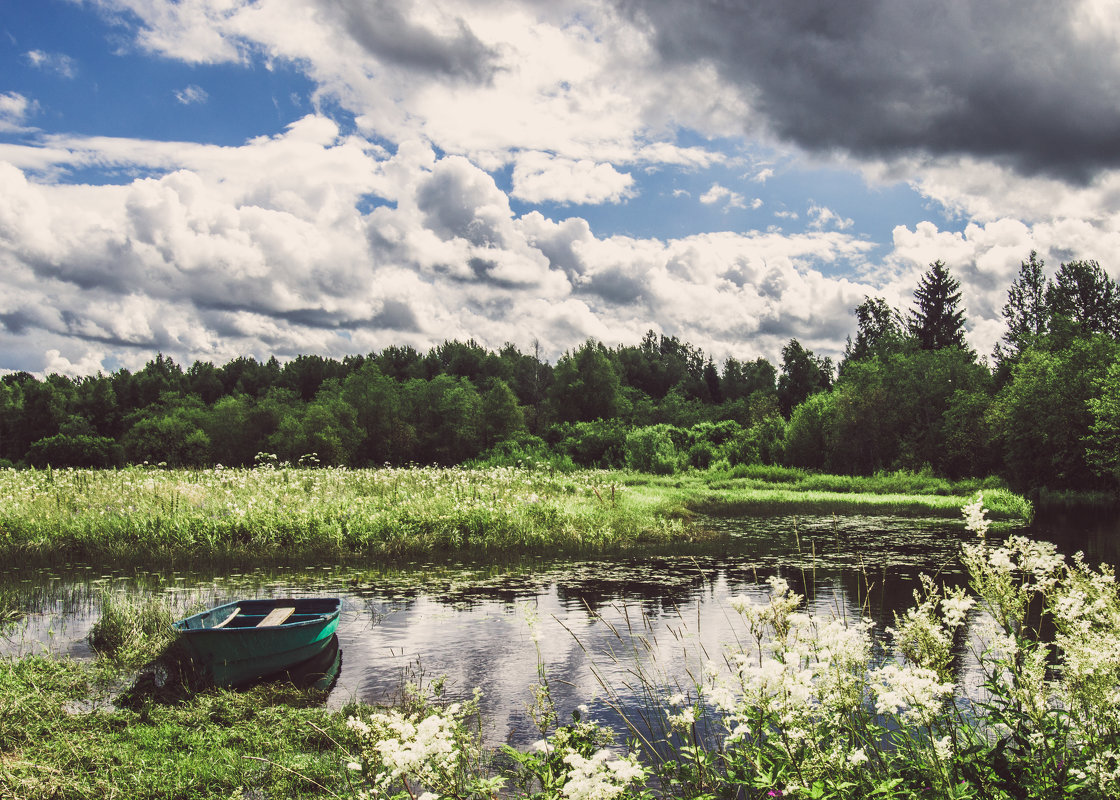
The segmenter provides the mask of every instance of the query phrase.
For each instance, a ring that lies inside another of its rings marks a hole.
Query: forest
[[[953,478],[999,475],[1015,488],[1116,490],[1120,476],[1120,289],[1096,261],[1068,261],[1048,279],[1043,261],[1032,252],[1008,290],[1003,340],[988,358],[967,347],[960,285],[942,261],[933,262],[915,289],[912,308],[894,309],[883,298],[867,297],[854,311],[854,331],[838,364],[820,357],[793,338],[781,351],[781,364],[730,357],[718,365],[698,347],[651,330],[638,344],[610,347],[591,339],[551,363],[509,344],[494,352],[473,341],[448,341],[425,352],[398,346],[338,360],[307,354],[290,360],[238,358],[220,366],[198,360],[186,368],[160,354],[139,370],[74,378],[13,373],[0,377],[0,467],[107,467],[147,463],[174,467],[245,466],[267,462],[347,466],[543,462],[555,468],[618,467],[660,473],[762,463],[861,476],[902,469]]]

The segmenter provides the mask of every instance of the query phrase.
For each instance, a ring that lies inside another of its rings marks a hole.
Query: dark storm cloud
[[[773,132],[810,150],[840,149],[865,157],[889,157],[916,153],[972,155],[1003,160],[1025,172],[1041,172],[1085,180],[1096,168],[1120,165],[1120,76],[1113,38],[1077,30],[1071,16],[1074,4],[1040,0],[951,0],[947,2],[916,2],[912,0],[702,0],[686,3],[669,0],[617,0],[634,17],[651,26],[659,54],[668,64],[710,61],[725,79],[735,83]]]
[[[325,0],[324,7],[334,14],[349,35],[371,55],[381,61],[423,72],[487,84],[496,70],[496,53],[482,43],[462,19],[455,20],[456,34],[449,36],[442,36],[407,19],[402,7],[407,11],[407,5],[395,0]]]

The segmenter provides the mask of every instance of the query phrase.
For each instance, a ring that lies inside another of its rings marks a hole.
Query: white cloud
[[[701,203],[708,205],[723,203],[725,211],[735,208],[745,209],[747,205],[746,198],[741,194],[719,184],[715,183],[699,197]],[[760,206],[751,206],[755,208]]]
[[[206,103],[209,98],[208,94],[204,89],[197,85],[191,84],[180,90],[176,90],[174,93],[176,100],[183,105],[202,104]]]
[[[25,124],[28,118],[37,111],[38,106],[36,102],[17,92],[0,93],[0,132],[16,132],[25,130]]]
[[[813,203],[808,210],[809,226],[816,230],[832,229],[839,230],[847,230],[855,224],[851,218],[842,217],[830,209]]]
[[[573,203],[582,204],[617,203],[634,195],[632,175],[618,172],[612,165],[586,159],[575,161],[537,152],[517,154],[512,176],[514,197],[533,203],[546,202]]]

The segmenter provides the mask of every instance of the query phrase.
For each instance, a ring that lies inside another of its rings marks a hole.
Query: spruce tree
[[[965,319],[963,311],[958,309],[961,294],[959,282],[951,276],[943,261],[937,260],[930,265],[930,270],[923,276],[915,293],[916,311],[912,312],[909,322],[910,331],[922,350],[936,350],[952,346],[967,349],[963,333]]]

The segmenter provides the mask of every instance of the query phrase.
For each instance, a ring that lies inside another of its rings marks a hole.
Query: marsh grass
[[[103,591],[100,598],[100,616],[91,628],[88,638],[90,645],[95,652],[123,666],[138,667],[164,656],[177,638],[172,625],[177,615],[165,598],[151,595],[127,595],[117,592]]]
[[[545,468],[495,467],[485,469],[391,468],[364,470],[263,467],[252,469],[167,470],[148,468],[116,470],[0,470],[0,557],[21,563],[297,563],[400,559],[432,553],[538,552],[593,553],[695,540],[706,536],[704,528],[686,523],[699,513],[757,515],[789,513],[952,515],[968,497],[950,492],[963,488],[922,478],[925,493],[875,493],[909,484],[900,476],[865,479],[830,478],[774,468],[762,471],[694,473],[663,478],[632,473],[590,470],[562,474]],[[1031,504],[1001,488],[986,493],[995,517],[1029,519]]]
[[[24,608],[19,595],[14,588],[3,586],[0,590],[0,631],[20,620],[24,615]]]

